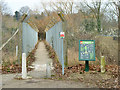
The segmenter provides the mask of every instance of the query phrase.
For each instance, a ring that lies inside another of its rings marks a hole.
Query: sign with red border
[[[65,33],[64,32],[60,32],[60,37],[62,40],[65,36]]]

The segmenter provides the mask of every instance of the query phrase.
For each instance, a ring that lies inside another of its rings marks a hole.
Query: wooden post
[[[23,29],[23,22],[27,16],[27,14],[25,14],[20,18],[19,22],[18,26],[19,25],[18,40],[19,38],[18,43],[18,48],[19,46],[18,51],[18,63],[19,65],[22,64],[22,51],[23,47],[22,49],[23,42],[22,44],[23,39],[22,35]]]
[[[22,53],[22,78],[25,79],[27,78],[27,74],[26,61],[26,54],[24,53]]]
[[[103,56],[101,56],[101,73],[105,73],[105,57]]]

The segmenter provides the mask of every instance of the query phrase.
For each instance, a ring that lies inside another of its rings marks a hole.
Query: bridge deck
[[[35,53],[35,62],[31,65],[35,68],[33,69],[35,70],[28,72],[29,75],[35,78],[45,78],[46,76],[46,72],[47,66],[49,63],[51,67],[52,59],[49,58],[48,53],[43,42],[40,42],[37,49]]]

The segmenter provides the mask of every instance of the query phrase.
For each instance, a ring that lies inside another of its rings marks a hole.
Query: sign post
[[[89,70],[89,61],[85,61],[85,71],[88,72]]]
[[[79,61],[85,61],[85,71],[88,72],[89,70],[89,61],[95,61],[95,41],[93,40],[79,40]]]
[[[62,40],[62,75],[64,75],[64,62],[63,49],[63,40],[65,36],[64,32],[60,32],[60,37]]]

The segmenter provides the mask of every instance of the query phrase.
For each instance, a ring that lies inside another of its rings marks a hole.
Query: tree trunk
[[[101,23],[100,16],[97,16],[97,29],[99,33],[101,30]]]
[[[118,8],[119,12],[118,19],[118,24],[119,34],[120,36],[120,7]]]

